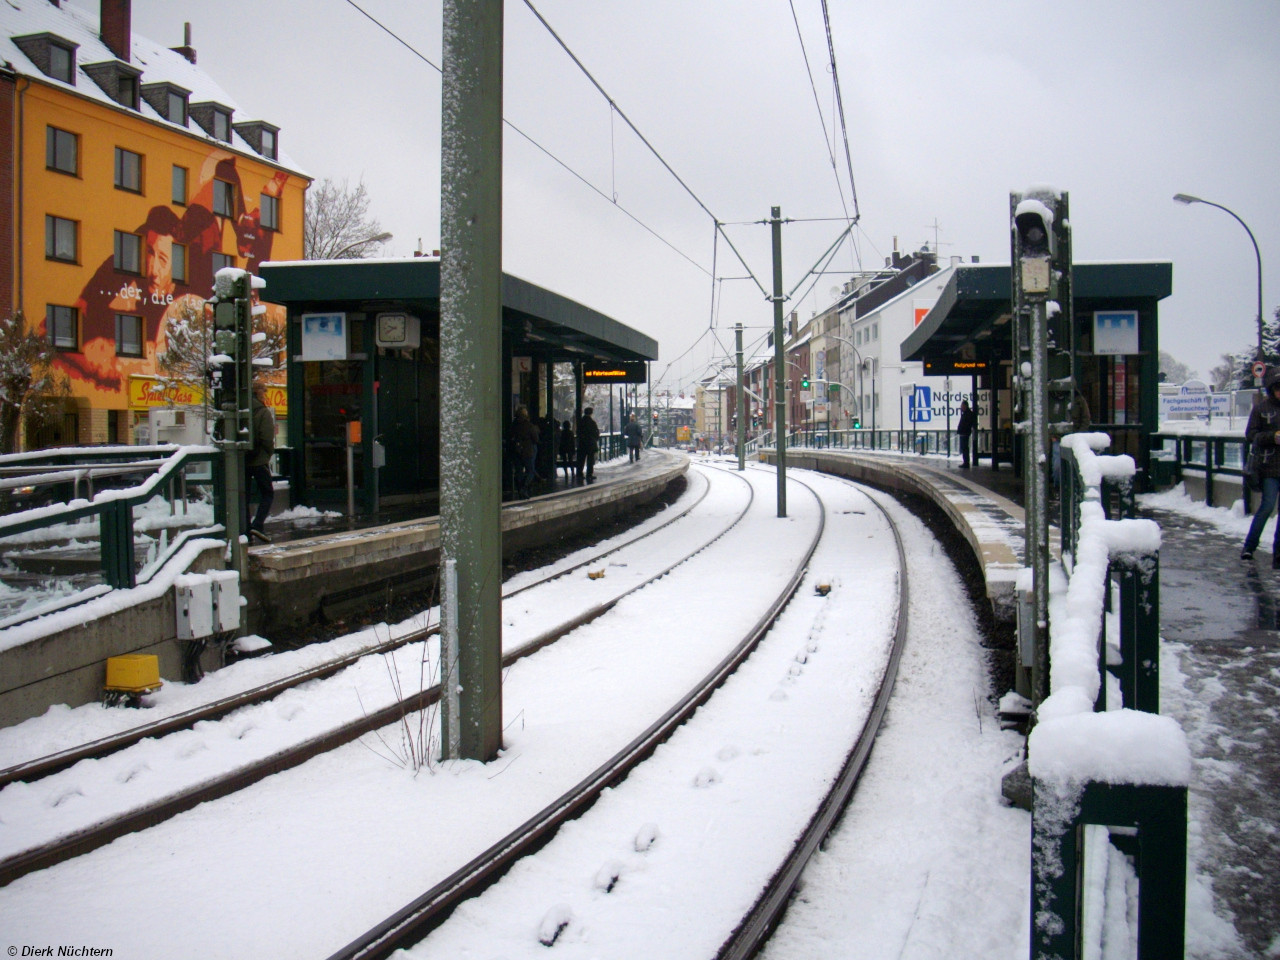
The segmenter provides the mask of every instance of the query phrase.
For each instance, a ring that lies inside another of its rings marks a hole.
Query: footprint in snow
[[[791,677],[796,677],[802,674],[803,668],[800,663],[794,663],[789,666],[788,672]]]
[[[569,925],[573,918],[572,909],[566,904],[558,904],[549,910],[540,923],[538,935],[539,942],[543,945],[548,947],[553,946],[563,932]]]
[[[770,694],[769,699],[773,701],[784,701],[788,699],[787,693],[781,689],[776,689]]]
[[[603,864],[597,873],[594,879],[595,886],[606,893],[610,893],[617,884],[623,870],[622,864],[617,861],[611,860]]]
[[[658,837],[659,833],[658,826],[654,823],[645,823],[638,831],[635,837],[634,843],[634,847],[637,852],[642,853],[649,851]]]
[[[723,762],[729,761],[740,755],[740,751],[736,746],[730,745],[726,745],[719,750],[717,754],[717,759]]]
[[[60,806],[65,802],[75,797],[83,797],[82,791],[77,787],[72,787],[52,797],[47,806],[55,808]]]
[[[717,770],[710,766],[706,766],[701,769],[696,776],[694,782],[694,786],[698,788],[708,787],[721,781],[722,777]]]
[[[150,770],[149,764],[145,763],[141,763],[123,771],[117,776],[117,781],[122,784],[128,783],[145,772]]]

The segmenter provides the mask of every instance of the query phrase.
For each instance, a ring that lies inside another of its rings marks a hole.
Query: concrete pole
[[[787,444],[785,379],[786,375],[786,364],[784,340],[784,302],[782,271],[782,243],[780,207],[771,207],[772,252],[773,264],[774,343],[775,355],[775,429],[777,468],[777,517],[787,517],[786,488],[786,448]]]
[[[442,176],[441,181],[441,530],[443,559],[456,561],[460,756],[483,761],[493,759],[502,745],[501,636],[501,473],[502,305],[501,301],[503,0],[443,0]]]
[[[745,403],[743,349],[743,328],[740,322],[735,325],[736,370],[737,376],[736,406],[737,428],[736,446],[737,445],[738,471],[745,471]]]

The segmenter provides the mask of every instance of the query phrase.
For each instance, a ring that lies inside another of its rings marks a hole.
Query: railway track
[[[99,759],[129,747],[147,738],[156,738],[190,728],[202,721],[216,720],[244,707],[267,701],[288,690],[309,682],[333,676],[367,656],[384,654],[435,635],[440,631],[437,623],[398,637],[388,639],[296,673],[208,703],[81,745],[0,769],[0,788],[17,781],[31,782],[66,769],[85,759]],[[504,600],[596,563],[658,532],[687,515],[704,501],[711,487],[707,484],[702,491],[660,524],[567,567],[558,569],[527,584],[503,592]]]
[[[802,481],[788,478],[810,490],[821,508],[818,530],[786,586],[733,650],[670,710],[621,751],[550,805],[475,859],[333,955],[328,960],[379,960],[420,941],[458,906],[500,879],[517,860],[539,849],[566,822],[584,813],[606,787],[619,783],[684,723],[753,652],[799,587],[825,528],[825,508],[816,492]],[[863,728],[845,758],[838,776],[805,828],[752,907],[718,951],[718,958],[741,960],[755,955],[778,923],[808,861],[835,824],[852,795],[868,759],[891,696],[907,632],[908,589],[905,553],[898,527],[879,501],[862,487],[851,484],[868,496],[883,516],[894,536],[899,565],[899,595],[893,643],[882,681]]]
[[[204,802],[233,794],[271,775],[290,769],[438,702],[441,690],[438,684],[413,693],[377,711],[276,752],[260,760],[16,854],[0,861],[0,887],[25,875],[90,852],[122,836],[154,826]],[[82,759],[116,752],[148,736],[157,736],[156,728],[185,716],[184,724],[163,731],[173,732],[205,719],[215,719],[243,706],[262,701],[302,682],[328,676],[370,654],[382,653],[430,635],[437,628],[430,628],[342,659],[341,665],[327,664],[206,707],[148,725],[146,733],[138,734],[138,729],[128,731],[129,743],[121,743],[102,753],[82,753],[74,761],[55,754],[58,770]],[[754,488],[744,480],[748,489],[747,501],[730,523],[671,563],[624,592],[580,612],[503,654],[505,668],[606,613],[622,600],[668,574],[715,543],[742,521],[754,500]],[[510,597],[598,561],[657,532],[685,515],[706,497],[709,487],[686,508],[662,524],[577,564],[510,592]],[[207,713],[214,706],[220,707],[216,715]]]

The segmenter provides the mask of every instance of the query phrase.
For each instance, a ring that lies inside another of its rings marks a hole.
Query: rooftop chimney
[[[195,50],[192,45],[192,34],[190,22],[184,22],[184,41],[183,46],[172,48],[173,52],[177,52],[194,65],[197,61],[197,55]]]
[[[131,61],[131,0],[101,0],[100,9],[100,38],[119,60],[126,62]]]

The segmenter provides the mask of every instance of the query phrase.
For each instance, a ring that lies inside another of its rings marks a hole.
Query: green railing
[[[1244,480],[1244,466],[1247,460],[1248,444],[1243,436],[1233,435],[1153,433],[1151,437],[1151,465],[1153,482],[1158,486],[1172,485],[1183,480],[1187,473],[1203,476],[1205,488],[1205,501],[1208,506],[1216,506],[1215,477],[1220,475],[1240,478],[1245,514],[1252,512],[1249,486]]]
[[[0,540],[35,531],[97,518],[101,579],[110,588],[130,588],[145,582],[192,537],[225,532],[227,504],[223,500],[223,453],[212,447],[164,447],[61,450],[41,456],[23,454],[0,458],[0,470],[18,466],[30,471],[23,475],[6,477],[3,484],[20,487],[63,482],[63,475],[78,474],[90,483],[94,477],[148,472],[152,475],[136,486],[99,492],[95,496],[18,512],[0,518]],[[213,504],[213,524],[193,528],[189,524],[135,521],[133,511],[159,495],[166,497],[173,518],[186,513],[190,487],[208,487]],[[157,533],[143,563],[138,565],[135,547],[135,533]],[[136,453],[169,453],[166,457],[123,462],[127,450]],[[170,528],[187,526],[170,539]]]

